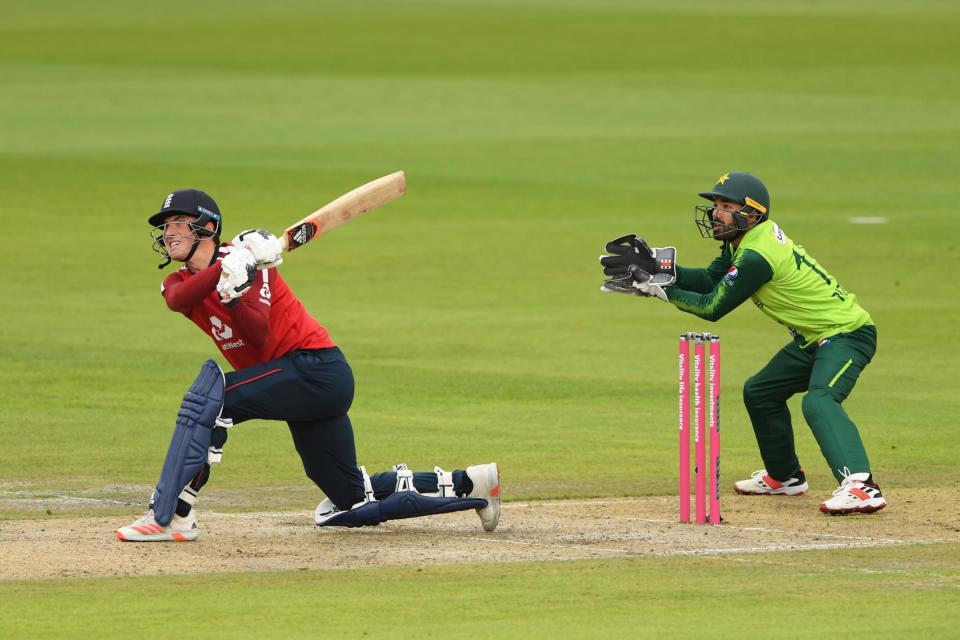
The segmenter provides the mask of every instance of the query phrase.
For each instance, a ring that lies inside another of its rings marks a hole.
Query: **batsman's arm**
[[[272,281],[275,269],[259,269],[254,281],[244,295],[224,305],[237,331],[241,335],[256,348],[261,348],[268,338],[269,332],[269,318],[271,307],[269,288],[264,286],[265,272],[270,272],[266,279]]]
[[[711,292],[727,273],[732,262],[728,245],[724,245],[720,255],[714,259],[707,268],[690,268],[677,265],[677,280],[676,285],[683,289],[702,294]]]
[[[219,261],[196,274],[196,276],[184,281],[175,273],[170,274],[161,285],[161,293],[169,309],[189,316],[190,311],[214,290],[219,279],[221,270]]]
[[[763,257],[753,251],[745,250],[739,254],[733,264],[737,271],[728,271],[728,275],[721,279],[707,294],[688,290],[676,285],[669,287],[666,291],[669,301],[682,311],[692,314],[709,321],[717,321],[751,297],[758,290],[773,278],[773,270]]]

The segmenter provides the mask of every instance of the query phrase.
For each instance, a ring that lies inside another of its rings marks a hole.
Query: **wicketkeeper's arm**
[[[709,321],[717,321],[749,298],[773,277],[773,270],[764,258],[751,250],[746,250],[739,253],[732,266],[737,268],[729,271],[708,293],[701,294],[675,285],[666,290],[669,301],[679,309]]]
[[[676,286],[689,291],[703,294],[711,292],[727,273],[732,263],[729,246],[725,245],[718,257],[714,259],[707,268],[693,268],[677,265],[677,277]]]

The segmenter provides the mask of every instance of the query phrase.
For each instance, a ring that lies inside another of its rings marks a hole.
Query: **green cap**
[[[711,190],[697,195],[712,201],[719,197],[751,207],[764,216],[769,215],[770,205],[769,195],[765,185],[756,177],[746,172],[729,172],[719,177]]]

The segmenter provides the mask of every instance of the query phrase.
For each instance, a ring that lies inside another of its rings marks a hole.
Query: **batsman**
[[[686,268],[675,264],[675,248],[651,248],[637,235],[626,235],[609,242],[600,261],[606,278],[601,290],[658,299],[708,321],[717,321],[749,299],[766,315],[786,327],[792,338],[761,370],[746,380],[742,393],[765,468],[734,484],[737,494],[799,496],[809,487],[797,455],[787,399],[803,392],[802,411],[839,486],[820,506],[820,512],[832,515],[877,512],[887,504],[873,476],[860,434],[842,406],[877,349],[877,330],[868,312],[858,304],[856,296],[842,287],[835,277],[770,218],[771,204],[766,186],[756,177],[746,172],[730,172],[719,177],[711,189],[698,194],[711,204],[695,206],[695,221],[703,237],[721,241],[720,254],[705,268]]]
[[[216,201],[202,190],[182,189],[167,195],[159,211],[149,217],[155,250],[163,256],[161,268],[175,261],[183,265],[164,279],[159,289],[167,307],[190,320],[208,335],[234,370],[224,373],[216,362],[208,360],[182,400],[169,448],[146,514],[115,532],[121,542],[193,541],[199,533],[194,507],[199,491],[210,479],[211,465],[220,462],[229,429],[252,418],[286,422],[307,476],[326,494],[313,516],[317,526],[353,526],[376,525],[388,520],[475,509],[485,530],[493,531],[499,522],[500,502],[499,468],[493,462],[447,472],[437,466],[432,472],[413,473],[402,464],[389,471],[368,476],[364,467],[357,465],[353,429],[348,414],[354,395],[354,375],[343,353],[287,285],[277,268],[282,262],[283,242],[264,230],[246,230],[227,243],[221,243],[222,218]]]

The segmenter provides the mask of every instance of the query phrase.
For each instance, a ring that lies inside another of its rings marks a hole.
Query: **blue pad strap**
[[[349,527],[376,526],[385,521],[433,515],[486,507],[487,501],[481,498],[436,497],[423,495],[412,491],[399,491],[379,501],[366,502],[348,511],[341,512],[317,526],[344,526]]]
[[[224,395],[224,375],[215,361],[209,359],[202,367],[200,373],[183,398],[172,439],[151,504],[156,522],[162,526],[167,526],[171,521],[175,511],[179,494],[207,461],[213,427],[222,410]]]

